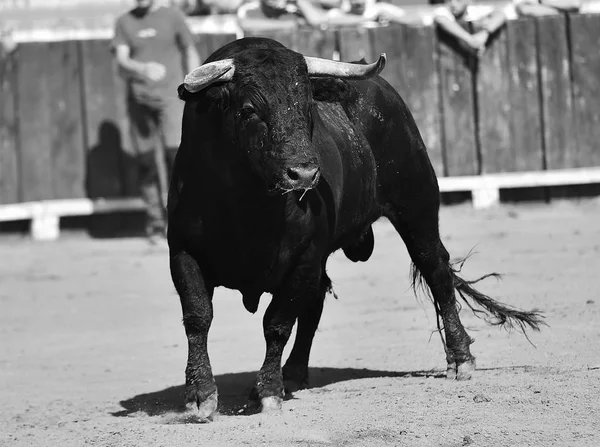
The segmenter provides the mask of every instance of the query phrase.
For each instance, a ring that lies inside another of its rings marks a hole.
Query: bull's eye
[[[253,106],[249,104],[245,104],[238,112],[238,117],[245,121],[249,120],[252,117],[256,114],[256,112]]]

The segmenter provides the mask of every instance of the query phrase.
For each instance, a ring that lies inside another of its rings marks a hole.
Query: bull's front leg
[[[295,320],[315,295],[318,288],[320,276],[320,271],[318,267],[304,266],[297,268],[282,287],[275,293],[271,302],[266,311],[263,321],[263,326],[266,345],[266,353],[264,362],[258,374],[256,386],[256,392],[263,412],[280,409],[285,392],[281,365],[283,350],[290,337]]]
[[[170,259],[170,266],[172,279],[180,298],[183,314],[183,321],[188,341],[188,358],[186,371],[185,399],[187,404],[198,408],[198,415],[203,420],[211,420],[217,410],[218,400],[217,388],[213,376],[207,349],[208,334],[213,316],[212,298],[214,289],[207,286],[197,262],[191,255],[184,251],[179,251],[171,254]]]

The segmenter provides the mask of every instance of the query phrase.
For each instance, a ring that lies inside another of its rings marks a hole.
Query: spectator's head
[[[287,0],[260,0],[260,5],[261,9],[267,18],[277,18],[283,15],[287,14],[286,5],[287,7]]]
[[[451,12],[454,17],[459,18],[463,16],[466,12],[468,7],[472,2],[472,0],[447,0],[446,4],[447,4]]]
[[[136,7],[139,9],[143,10],[147,10],[151,8],[154,4],[154,0],[136,0]]]

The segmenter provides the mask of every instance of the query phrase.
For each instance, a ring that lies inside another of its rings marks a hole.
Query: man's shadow
[[[156,416],[168,413],[182,413],[186,410],[184,404],[184,385],[170,387],[156,392],[138,395],[120,402],[123,410],[111,413],[114,417],[124,417],[138,412],[142,412],[150,416]],[[245,415],[254,413],[255,409],[248,407],[248,399],[258,372],[243,372],[219,375],[214,377],[219,391],[219,413],[229,415]],[[348,368],[309,368],[310,385],[308,389],[315,389],[324,387],[329,384],[358,379],[386,377],[433,377],[438,378],[445,377],[445,372],[435,371],[424,371],[398,372]],[[294,396],[288,395],[285,399],[290,399]]]
[[[105,120],[100,123],[97,133],[97,142],[88,150],[86,172],[86,185],[87,195],[90,199],[130,197],[139,197],[139,191],[135,158],[124,149],[120,127],[112,121]],[[143,226],[143,217],[140,212],[126,213],[98,214],[90,216],[88,229],[91,236],[100,238],[132,236],[141,234]]]

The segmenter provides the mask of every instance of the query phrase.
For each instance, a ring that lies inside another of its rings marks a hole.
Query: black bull
[[[448,378],[469,379],[476,366],[469,347],[472,341],[459,319],[455,290],[469,305],[478,304],[496,324],[538,327],[542,321],[538,311],[526,312],[503,305],[480,293],[457,274],[440,239],[438,227],[439,191],[436,176],[412,115],[398,93],[378,75],[385,64],[384,54],[375,64],[347,64],[302,56],[269,39],[247,38],[228,44],[211,55],[203,65],[188,75],[178,93],[186,101],[181,144],[176,159],[169,194],[169,239],[171,276],[180,297],[189,347],[186,374],[186,402],[199,406],[200,418],[211,418],[217,407],[217,391],[207,352],[207,338],[213,316],[212,297],[217,285],[241,291],[245,308],[254,313],[263,292],[274,295],[263,319],[266,353],[253,393],[264,411],[280,407],[284,392],[307,386],[310,349],[331,284],[326,272],[327,258],[340,248],[351,261],[366,261],[372,253],[374,241],[371,224],[383,215],[389,219],[404,241],[414,265],[413,286],[424,279],[430,291],[438,318],[443,322]],[[282,353],[297,320],[298,328],[293,348],[285,366],[281,367]]]

